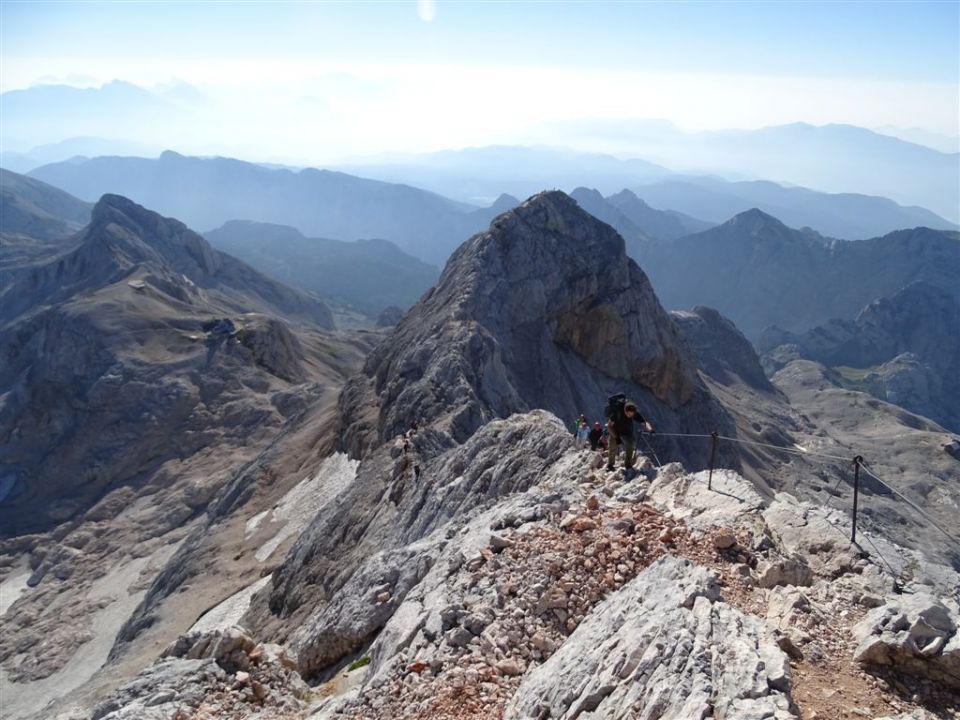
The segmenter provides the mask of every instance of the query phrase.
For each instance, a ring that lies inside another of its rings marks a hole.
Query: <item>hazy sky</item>
[[[151,88],[182,80],[204,94],[208,121],[218,113],[223,144],[256,146],[269,141],[272,154],[289,156],[300,147],[325,157],[396,150],[423,150],[529,139],[543,123],[596,118],[666,118],[687,129],[748,128],[798,121],[916,128],[956,136],[960,112],[960,2],[615,2],[349,2],[58,2],[2,0],[2,59],[0,89],[5,91],[47,82],[94,86],[117,78]]]

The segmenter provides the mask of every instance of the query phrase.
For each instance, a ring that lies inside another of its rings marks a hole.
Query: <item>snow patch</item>
[[[288,492],[286,496],[274,507],[269,517],[269,523],[283,524],[279,531],[256,552],[255,557],[260,562],[266,561],[275,550],[288,538],[303,531],[315,515],[331,501],[355,479],[360,460],[351,460],[345,453],[337,453],[323,460],[314,477],[304,479]]]
[[[264,519],[270,511],[266,510],[250,518],[247,522],[245,527],[244,540],[249,539],[258,530]]]
[[[224,630],[237,624],[249,607],[252,596],[269,583],[270,579],[268,575],[231,596],[207,612],[190,628],[190,632],[208,632],[216,630]]]
[[[8,576],[0,583],[0,617],[2,617],[13,604],[28,588],[27,581],[31,574],[28,555],[24,555],[18,562],[16,568],[10,572]]]

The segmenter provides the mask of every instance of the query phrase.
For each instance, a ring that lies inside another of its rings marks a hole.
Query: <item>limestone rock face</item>
[[[718,599],[719,593],[710,571],[671,556],[657,562],[595,609],[548,661],[527,675],[507,706],[503,717],[514,720],[548,717],[569,720],[588,714],[609,719],[648,717],[677,719],[713,716],[733,718],[791,717],[789,696],[790,672],[787,658],[776,645],[763,622],[743,614]]]
[[[642,412],[662,429],[689,429],[726,420],[696,375],[696,362],[673,322],[660,305],[643,271],[625,255],[623,241],[612,228],[594,219],[562,192],[547,192],[533,197],[517,208],[496,218],[487,232],[472,237],[451,257],[437,286],[410,311],[389,338],[369,358],[364,371],[344,392],[341,403],[347,444],[354,453],[388,439],[414,421],[432,424],[461,442],[487,420],[541,407],[571,421],[583,412],[599,416],[608,395],[620,390],[639,403]],[[371,404],[379,408],[376,419],[363,414]]]
[[[397,446],[382,446],[361,463],[357,479],[340,498],[315,518],[274,574],[271,592],[257,601],[247,619],[253,627],[270,628],[278,618],[299,627],[292,641],[303,672],[308,675],[362,646],[385,624],[411,587],[415,586],[431,567],[443,542],[433,541],[407,548],[446,525],[456,528],[468,522],[477,508],[532,487],[569,449],[569,434],[558,420],[542,410],[488,423],[462,446],[454,446],[442,435],[423,430],[411,438],[408,452]],[[308,578],[324,578],[319,589]],[[390,594],[385,601],[376,600],[382,591]]]

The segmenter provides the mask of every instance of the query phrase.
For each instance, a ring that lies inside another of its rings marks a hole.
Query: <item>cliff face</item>
[[[621,390],[640,403],[641,411],[664,429],[685,429],[725,421],[697,376],[695,359],[668,315],[660,305],[643,271],[625,255],[623,240],[610,227],[594,219],[562,192],[539,194],[512,211],[495,218],[488,231],[472,237],[450,258],[437,286],[412,308],[391,336],[370,355],[363,373],[349,384],[341,400],[347,446],[355,453],[382,442],[416,422],[429,423],[461,442],[487,420],[535,408],[544,408],[571,422],[582,412],[598,418],[608,395]]]

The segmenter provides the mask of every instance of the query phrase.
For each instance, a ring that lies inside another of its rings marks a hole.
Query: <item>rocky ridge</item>
[[[708,491],[705,472],[690,476],[677,464],[655,470],[648,462],[634,479],[596,469],[596,454],[574,447],[561,425],[535,413],[490,423],[503,426],[535,426],[567,446],[550,463],[533,462],[523,447],[506,449],[510,460],[484,472],[492,484],[504,487],[514,472],[540,467],[534,485],[505,495],[483,512],[453,516],[414,544],[382,552],[350,580],[349,601],[331,601],[327,622],[303,627],[289,647],[301,674],[317,675],[315,648],[340,642],[375,617],[387,617],[357,654],[371,659],[367,668],[347,671],[343,661],[332,680],[316,688],[308,705],[291,708],[280,682],[275,703],[233,705],[246,690],[231,673],[208,684],[206,699],[174,697],[168,708],[191,718],[195,708],[217,702],[228,719],[270,710],[278,718],[450,718],[631,717],[690,718],[712,711],[728,718],[844,717],[853,708],[859,716],[952,717],[960,710],[960,684],[938,668],[955,668],[958,608],[937,572],[924,577],[925,562],[917,555],[918,580],[897,597],[886,569],[847,541],[844,516],[780,494],[769,505],[736,472],[716,471]],[[851,629],[858,625],[916,628],[909,637],[924,637],[929,624],[913,617],[931,618],[941,642],[913,643],[876,638],[871,655],[853,656],[865,633]],[[136,703],[129,690],[109,702]],[[469,439],[460,450],[490,441]],[[406,555],[401,564],[390,563],[399,551]],[[256,625],[255,613],[242,622]]]

